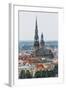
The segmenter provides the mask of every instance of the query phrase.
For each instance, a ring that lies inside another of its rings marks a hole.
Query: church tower
[[[45,43],[43,39],[43,32],[41,35],[40,47],[44,49],[45,45]]]
[[[39,49],[39,41],[38,30],[37,21],[37,17],[36,19],[35,30],[34,42],[34,48],[35,50]]]

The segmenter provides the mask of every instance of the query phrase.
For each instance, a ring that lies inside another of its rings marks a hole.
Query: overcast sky
[[[45,42],[46,41],[48,41],[52,40],[50,41],[57,40],[58,40],[58,14],[57,13],[53,13],[39,12],[26,12],[22,11],[20,12],[19,13],[19,40],[23,41],[30,40],[28,41],[34,40],[35,29],[36,17],[37,17],[38,31],[39,39],[40,41],[41,33],[43,32]]]

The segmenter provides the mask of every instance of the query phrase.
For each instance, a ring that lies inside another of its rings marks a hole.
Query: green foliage
[[[57,73],[58,76],[58,65],[56,65],[54,69],[49,71],[48,70],[46,71],[42,70],[44,71],[38,71],[36,72],[34,77],[36,78],[45,77],[55,77]]]
[[[26,78],[32,78],[32,76],[30,72],[29,71],[28,69],[25,74]]]
[[[22,70],[20,73],[19,78],[21,79],[28,78],[32,78],[32,76],[30,72],[29,71],[28,69],[25,73],[25,70]]]
[[[36,72],[34,77],[37,78],[42,77],[42,71],[38,71]]]
[[[54,69],[54,71],[57,75],[58,73],[58,65],[56,65]]]
[[[25,78],[25,70],[22,70],[19,76],[20,79]]]
[[[48,77],[56,77],[54,76],[58,75],[58,65],[56,65],[53,70],[48,71],[48,70],[46,71],[42,70],[44,71],[39,70],[41,71],[36,71],[34,77],[35,78]],[[25,73],[25,70],[22,70],[19,76],[20,79],[27,78],[33,78],[33,77],[29,70],[28,69]]]

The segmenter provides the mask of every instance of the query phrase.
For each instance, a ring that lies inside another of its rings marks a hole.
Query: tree
[[[42,77],[47,77],[47,71],[44,71],[43,69],[42,73]]]
[[[21,70],[19,77],[21,79],[25,78],[25,70]]]
[[[55,67],[53,71],[54,71],[56,77],[56,74],[58,74],[58,65],[59,64],[55,65]]]
[[[35,74],[35,78],[39,78],[42,77],[42,71],[37,71]]]
[[[25,74],[26,78],[32,78],[32,76],[29,70],[27,70]]]

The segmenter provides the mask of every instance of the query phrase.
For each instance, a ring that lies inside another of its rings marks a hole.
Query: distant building
[[[53,58],[54,56],[51,50],[45,47],[45,43],[43,35],[43,32],[41,35],[41,41],[39,42],[38,30],[37,19],[36,17],[36,19],[35,31],[34,42],[34,50],[33,55],[35,56],[44,57]]]

